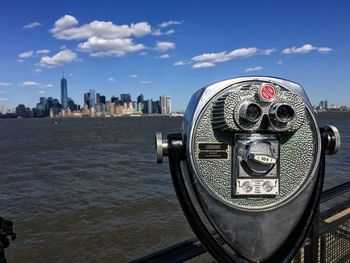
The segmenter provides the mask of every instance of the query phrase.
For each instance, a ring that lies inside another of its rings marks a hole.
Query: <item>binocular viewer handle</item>
[[[162,135],[161,132],[156,132],[155,138],[156,156],[156,160],[157,164],[161,164],[163,162],[163,158],[164,156],[168,156],[168,141],[162,139]]]
[[[321,135],[322,133],[326,136],[327,136],[326,140],[326,144],[325,146],[327,155],[331,155],[335,154],[339,151],[341,143],[341,139],[339,131],[335,126],[331,125],[326,125],[320,129],[321,131]]]

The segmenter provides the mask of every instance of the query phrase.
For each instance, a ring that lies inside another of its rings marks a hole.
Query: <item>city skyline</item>
[[[275,1],[266,2],[254,1],[235,3],[230,1],[210,2],[170,2],[154,1],[148,3],[141,1],[128,2],[120,1],[87,1],[81,9],[81,3],[68,1],[52,2],[49,6],[42,0],[33,2],[19,1],[3,1],[0,13],[0,19],[2,47],[0,51],[0,104],[8,109],[16,107],[20,102],[33,108],[41,96],[60,98],[61,83],[57,81],[63,70],[70,86],[67,97],[71,97],[76,103],[82,105],[82,94],[87,90],[97,90],[109,97],[116,94],[129,93],[134,98],[140,94],[153,98],[163,94],[171,95],[174,111],[184,111],[193,92],[206,85],[227,78],[245,75],[267,75],[281,77],[300,83],[306,90],[313,105],[317,105],[321,99],[342,105],[350,105],[350,95],[348,88],[347,72],[350,67],[350,36],[347,29],[350,22],[347,12],[350,8],[350,2],[331,3],[327,1],[282,3]]]
[[[67,118],[88,117],[109,117],[124,116],[159,115],[177,116],[178,114],[172,112],[170,96],[163,95],[159,96],[159,100],[147,99],[146,101],[142,93],[133,101],[131,95],[127,93],[120,94],[120,98],[112,95],[108,101],[105,95],[98,93],[93,89],[83,94],[83,105],[76,104],[72,98],[68,97],[68,83],[63,74],[61,81],[61,101],[53,97],[40,97],[38,102],[35,107],[27,107],[21,103],[15,108],[6,110],[1,104],[0,111],[0,118],[37,118],[48,117],[52,118],[59,117]]]
[[[159,100],[147,99],[146,101],[142,93],[133,101],[129,93],[124,93],[120,94],[120,98],[112,95],[110,99],[106,101],[106,96],[96,92],[94,89],[84,94],[83,104],[82,107],[74,102],[75,101],[68,96],[68,85],[63,72],[61,83],[61,103],[58,99],[50,97],[40,97],[36,107],[27,107],[21,103],[15,108],[6,110],[1,104],[0,107],[0,117],[6,118],[23,117],[81,117],[85,116],[100,117],[106,117],[127,115],[152,114],[171,115],[174,113],[176,115],[181,112],[172,112],[171,100],[170,96],[163,95],[159,96]],[[328,104],[327,98],[326,100],[322,100],[317,104],[313,105],[315,111],[319,112],[326,111],[349,111],[348,106],[337,103]]]

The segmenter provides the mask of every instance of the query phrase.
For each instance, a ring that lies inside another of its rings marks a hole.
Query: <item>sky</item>
[[[9,109],[21,103],[34,108],[40,97],[52,97],[60,99],[60,82],[63,72],[68,84],[68,94],[77,104],[83,104],[83,94],[92,89],[109,99],[113,95],[118,96],[122,93],[130,93],[134,101],[141,92],[146,99],[158,100],[160,95],[171,95],[173,111],[184,111],[194,91],[212,83],[237,76],[257,75],[281,77],[300,83],[305,89],[312,103],[316,105],[327,98],[329,104],[350,105],[350,97],[348,76],[350,72],[350,1],[344,1],[197,1],[160,1],[156,0],[148,1],[129,0],[125,1],[65,1],[17,1],[0,0],[0,104]]]

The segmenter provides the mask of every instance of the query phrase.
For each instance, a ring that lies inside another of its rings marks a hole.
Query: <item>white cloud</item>
[[[216,53],[207,53],[196,56],[192,58],[193,61],[198,62],[205,62],[218,63],[227,61],[240,57],[247,57],[251,56],[256,55],[258,51],[257,48],[253,47],[251,48],[242,48],[234,50],[228,53],[227,51],[220,52]]]
[[[95,20],[85,24],[79,25],[79,21],[74,16],[68,15],[64,15],[56,21],[50,31],[55,38],[63,40],[81,40],[78,44],[78,51],[87,52],[94,57],[112,56],[121,57],[129,53],[138,52],[142,55],[148,54],[140,51],[147,49],[143,44],[136,40],[147,35],[153,35],[158,36],[175,34],[175,29],[170,29],[163,32],[162,29],[171,25],[177,25],[183,23],[183,21],[168,21],[159,25],[159,28],[154,29],[146,22],[141,22],[129,24],[117,25],[110,21],[101,21]],[[158,42],[156,45],[155,50],[162,52],[175,48],[175,43],[169,42]]]
[[[170,58],[170,55],[168,54],[164,54],[160,56],[161,59],[165,59]]]
[[[149,84],[152,82],[148,80],[143,80],[139,82],[142,84]]]
[[[321,53],[328,53],[332,51],[334,49],[326,47],[321,47],[317,49],[319,50],[318,51]]]
[[[280,65],[283,64],[282,60],[278,60],[277,63],[278,64]]]
[[[138,55],[145,56],[149,53],[145,52],[142,52]]]
[[[54,85],[49,83],[49,84],[42,83],[33,81],[26,81],[21,84],[21,86],[22,86],[26,88],[53,88],[54,86]]]
[[[171,49],[175,49],[175,43],[171,42],[157,42],[156,47],[155,49],[159,51],[164,52]]]
[[[108,76],[107,81],[112,82],[116,82],[115,78],[113,77],[109,77]]]
[[[0,98],[0,101],[5,102],[3,101],[8,101],[10,99],[6,98]]]
[[[274,51],[275,53],[275,49],[258,49],[255,47],[251,47],[247,48],[241,48],[233,50],[229,52],[225,51],[214,53],[206,53],[196,56],[192,58],[192,61],[197,62],[191,67],[193,68],[215,67],[216,63],[220,63],[232,60],[241,57],[248,57],[256,55],[271,55]],[[177,64],[180,65],[184,65],[181,63]]]
[[[34,72],[38,73],[43,71],[41,70],[43,69],[37,68],[33,70],[35,71]]]
[[[32,22],[28,24],[27,23],[24,27],[23,25],[23,29],[32,29],[36,27],[41,26],[41,23],[37,22]]]
[[[11,85],[11,83],[7,82],[0,82],[0,87],[7,87]]]
[[[146,22],[138,22],[140,23],[133,24],[132,23],[130,27],[132,35],[135,35],[137,37],[141,37],[147,35],[151,33],[151,26]]]
[[[253,47],[249,48],[242,48],[234,50],[227,54],[227,55],[230,59],[234,59],[240,57],[249,57],[255,55],[257,55],[258,51],[257,48]],[[260,51],[262,52],[263,55],[264,53],[264,51]]]
[[[247,68],[246,67],[245,72],[249,72],[260,71],[264,68],[261,66],[256,66],[258,67],[253,67]]]
[[[173,64],[175,66],[181,66],[189,64],[191,64],[191,62],[182,60],[180,61],[178,61]]]
[[[49,53],[51,51],[47,49],[40,49],[42,50],[33,51],[33,50],[21,53],[17,56],[20,58],[16,61],[19,63],[25,62],[23,61],[26,59],[32,57],[38,57],[35,55],[44,55]]]
[[[173,29],[171,29],[167,31],[163,32],[159,29],[155,29],[154,31],[153,29],[152,35],[157,36],[170,35],[175,33],[175,30]]]
[[[25,87],[33,88],[34,87],[39,87],[41,84],[37,82],[33,81],[26,81],[22,83],[22,86]]]
[[[266,49],[261,51],[262,56],[263,55],[267,55],[268,56],[277,51],[275,48],[269,48],[271,49]]]
[[[134,74],[128,76],[131,78],[138,78],[138,75]]]
[[[179,25],[183,23],[183,21],[166,21],[168,22],[164,22],[159,25],[159,26],[163,28],[166,27],[173,25]]]
[[[313,50],[317,49],[317,47],[315,47],[309,44],[306,44],[301,47],[297,48],[293,46],[292,48],[287,48],[282,51],[282,53],[287,54],[299,53],[299,54],[303,53],[307,53]]]
[[[68,49],[66,49],[59,52],[53,56],[52,57],[48,56],[45,56],[40,59],[39,65],[43,67],[53,68],[56,67],[62,66],[66,64],[70,63],[75,60],[77,56],[75,53]]]
[[[327,53],[332,51],[332,49],[328,47],[320,47],[314,46],[310,44],[306,44],[298,48],[294,46],[290,48],[287,48],[282,51],[283,54],[304,54],[315,50],[321,53]]]
[[[65,15],[56,21],[53,28],[49,31],[54,34],[62,31],[67,28],[74,26],[78,24],[78,20],[74,17],[70,15]]]
[[[45,94],[46,92],[42,90],[37,92],[39,93],[37,94]]]
[[[146,22],[142,22],[134,24],[128,25],[116,25],[111,22],[100,21],[96,20],[89,23],[81,26],[75,26],[79,23],[74,17],[65,15],[67,16],[63,17],[56,21],[55,25],[50,31],[57,39],[72,40],[87,39],[94,36],[100,38],[106,39],[127,38],[132,36],[141,37],[151,33],[151,29],[150,25]],[[62,22],[63,26],[59,25],[57,27],[56,23],[60,21],[69,21],[69,23],[63,23]],[[68,19],[64,17],[70,17]]]
[[[196,63],[191,67],[194,68],[202,68],[215,67],[215,64],[210,62],[198,62],[200,63]]]
[[[37,49],[36,54],[46,54],[50,53],[50,50],[46,49],[41,49],[43,50],[38,50]]]
[[[200,62],[204,61],[211,62],[222,62],[230,60],[230,58],[227,53],[226,51],[222,51],[224,52],[214,53],[207,53],[196,56],[192,58],[193,61]]]
[[[32,56],[33,56],[34,51],[29,51],[21,53],[17,56],[22,59],[31,57]]]
[[[99,38],[94,36],[94,37],[89,38],[87,42],[81,43],[78,46],[78,50],[91,53],[91,56],[96,57],[111,56],[115,56],[120,57],[125,55],[126,53],[135,52],[142,50],[145,48],[142,44],[137,44],[133,43],[132,39],[128,38],[121,38],[109,39]]]

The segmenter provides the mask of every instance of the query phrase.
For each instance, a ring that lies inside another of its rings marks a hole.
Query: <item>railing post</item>
[[[325,263],[326,261],[326,235],[321,235],[320,238],[321,239],[320,244],[320,263]]]
[[[304,262],[307,263],[318,263],[319,247],[319,207],[315,215],[314,223],[311,230],[308,238],[305,244],[304,251]]]

